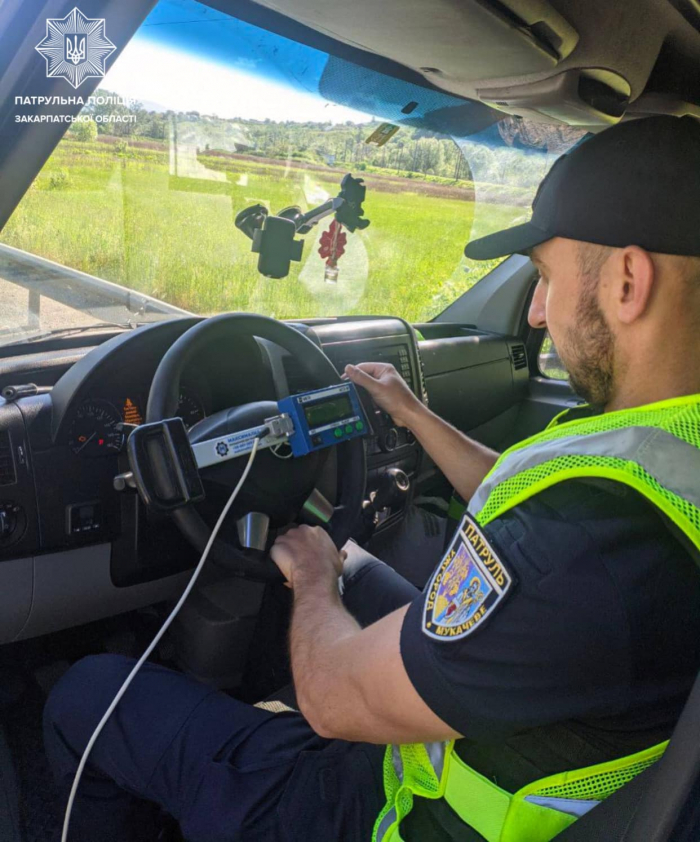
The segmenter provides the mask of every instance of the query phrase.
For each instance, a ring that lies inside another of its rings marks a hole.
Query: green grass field
[[[265,280],[256,272],[257,256],[250,253],[250,242],[232,224],[239,210],[259,201],[275,212],[292,203],[307,209],[336,194],[343,170],[322,171],[244,158],[200,157],[196,177],[170,176],[168,149],[134,149],[103,142],[88,143],[64,139],[54,153],[0,235],[1,241],[159,298],[186,309],[203,314],[232,310],[257,312],[281,318],[358,314],[396,314],[413,321],[431,319],[499,262],[476,264],[461,257],[467,239],[523,219],[525,208],[480,203],[476,214],[470,191],[423,183],[416,179],[371,177],[364,211],[372,224],[365,231],[348,236],[346,254],[341,258],[338,284],[326,284],[317,240],[331,220],[324,220],[306,239],[303,257],[285,280]],[[213,171],[222,181],[206,177]]]

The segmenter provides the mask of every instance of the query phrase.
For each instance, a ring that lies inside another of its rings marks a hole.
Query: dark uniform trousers
[[[171,670],[147,663],[132,683],[93,748],[79,788],[71,822],[69,842],[155,842],[162,809],[175,818],[188,842],[281,841],[337,840],[367,842],[384,801],[381,769],[384,746],[324,739],[315,734],[299,713],[273,713],[243,703]],[[44,716],[45,745],[64,805],[82,752],[92,733],[134,663],[131,659],[113,655],[96,655],[78,662],[58,683],[48,699]],[[344,604],[363,626],[412,601],[418,590],[389,567],[353,545],[344,572]]]

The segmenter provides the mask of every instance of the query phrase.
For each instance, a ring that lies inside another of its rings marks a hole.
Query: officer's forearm
[[[409,427],[429,455],[462,497],[468,501],[498,458],[498,453],[469,438],[421,404],[417,404],[412,410],[407,420]]]
[[[342,667],[335,655],[338,645],[361,631],[360,627],[343,605],[338,592],[337,581],[334,577],[315,578],[294,575],[294,606],[290,637],[292,671],[297,699],[301,712],[317,733],[324,735],[326,723],[336,715],[342,703],[336,692],[339,686],[336,670]]]

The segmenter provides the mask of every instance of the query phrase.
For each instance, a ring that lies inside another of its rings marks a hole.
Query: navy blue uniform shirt
[[[423,630],[426,591],[412,602],[402,627],[401,654],[410,679],[431,710],[472,742],[495,745],[531,729],[566,722],[617,757],[652,745],[669,735],[700,666],[700,570],[688,548],[654,507],[635,490],[611,481],[575,481],[561,483],[524,502],[481,530],[503,565],[515,581],[503,599],[473,632],[459,639],[435,640]]]
[[[466,636],[436,640],[425,632],[430,586],[410,604],[401,632],[401,657],[415,689],[434,712],[466,738],[456,742],[455,750],[469,765],[510,792],[544,776],[612,760],[656,745],[669,737],[700,666],[700,569],[688,544],[645,498],[627,486],[609,481],[571,480],[554,486],[511,510],[480,531],[513,581],[506,594]],[[483,837],[463,825],[445,802],[415,798],[413,810],[401,825],[406,840],[479,842]]]

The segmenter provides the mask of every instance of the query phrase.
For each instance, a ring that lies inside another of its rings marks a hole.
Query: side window
[[[567,380],[569,376],[559,356],[549,333],[547,332],[543,341],[538,358],[538,362],[540,373],[544,376],[552,379]]]

